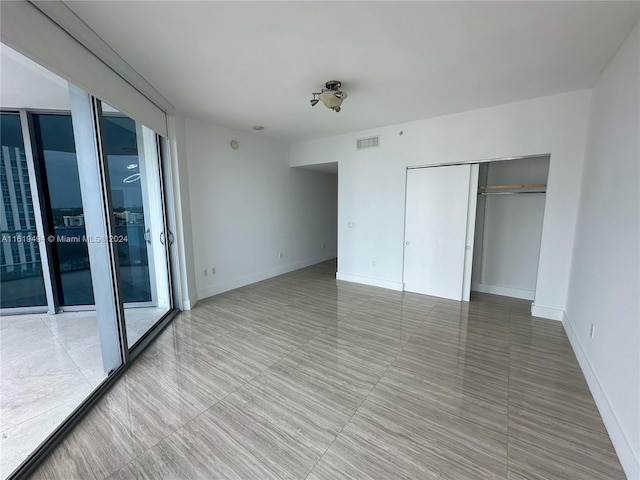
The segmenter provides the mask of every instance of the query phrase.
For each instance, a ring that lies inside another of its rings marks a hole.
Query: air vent
[[[379,146],[379,136],[373,136],[375,137],[366,138],[357,140],[357,149],[361,149],[377,147]]]

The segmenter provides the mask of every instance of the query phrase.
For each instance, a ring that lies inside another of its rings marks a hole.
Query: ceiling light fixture
[[[261,125],[256,125],[252,127],[253,130],[260,131],[265,129],[265,127]]]
[[[316,106],[320,100],[328,108],[336,112],[340,112],[342,103],[348,97],[347,93],[341,90],[341,81],[326,81],[325,88],[321,89],[321,92],[316,92],[312,93],[314,99],[310,100],[311,106]]]

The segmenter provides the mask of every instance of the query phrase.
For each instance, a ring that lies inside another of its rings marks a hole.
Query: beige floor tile
[[[470,304],[336,281],[334,262],[327,262],[203,300],[190,312],[183,312],[145,352],[83,422],[67,437],[40,469],[34,478],[95,479],[284,479],[557,480],[612,480],[625,478],[561,324],[529,316],[530,302],[474,292]],[[35,317],[28,328],[38,331],[42,322]]]

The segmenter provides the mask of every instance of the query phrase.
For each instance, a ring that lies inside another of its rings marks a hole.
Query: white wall
[[[585,162],[565,322],[566,329],[617,452],[629,479],[640,480],[640,216],[640,27],[638,24],[599,79],[593,91]],[[595,325],[594,338],[590,338],[591,324]]]
[[[250,134],[187,119],[186,131],[195,269],[198,298],[202,298],[335,257],[337,250],[337,176],[289,166],[288,144]],[[239,141],[239,148],[233,151],[229,145],[232,139]],[[211,267],[216,267],[216,275],[211,274]],[[204,270],[208,268],[210,272],[205,277]],[[278,258],[281,251],[284,259]]]
[[[360,132],[297,144],[291,147],[291,165],[323,163],[330,160],[339,162],[339,211],[338,215],[339,257],[339,278],[398,289],[402,289],[403,246],[406,167],[451,162],[462,162],[518,156],[550,154],[551,158],[534,311],[537,315],[560,319],[566,302],[571,256],[582,169],[590,91],[577,91],[564,94]],[[380,148],[355,151],[355,139],[380,134]],[[347,222],[355,222],[355,228],[347,228]]]

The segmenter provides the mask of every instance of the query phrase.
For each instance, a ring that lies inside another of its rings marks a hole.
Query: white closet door
[[[451,166],[413,169],[408,170],[407,181],[405,229],[404,289],[408,291],[461,301],[463,297],[463,285],[465,277],[465,245],[473,245],[473,239],[467,240],[467,228],[469,209],[470,184],[472,173],[472,165]]]

